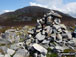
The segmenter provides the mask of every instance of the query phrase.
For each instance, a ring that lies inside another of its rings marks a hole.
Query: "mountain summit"
[[[35,25],[36,23],[36,19],[44,17],[43,16],[43,15],[51,11],[50,10],[50,9],[40,7],[36,6],[27,6],[29,7],[25,7],[17,10],[13,12],[3,13],[5,14],[0,15],[0,25],[3,26],[9,26],[22,25],[27,25],[25,24],[29,25]],[[61,21],[63,22],[61,23],[65,23],[63,24],[70,26],[68,25],[74,26],[75,22],[76,24],[76,19],[66,14],[56,10],[52,10],[54,11],[61,15],[62,17]],[[28,23],[29,21],[29,24]]]

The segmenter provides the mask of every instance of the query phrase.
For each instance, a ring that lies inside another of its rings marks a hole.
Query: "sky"
[[[51,9],[58,10],[65,13],[70,15],[76,18],[76,0],[0,0],[0,14],[7,12],[9,12],[17,10],[17,9],[29,6],[38,6],[47,8]]]

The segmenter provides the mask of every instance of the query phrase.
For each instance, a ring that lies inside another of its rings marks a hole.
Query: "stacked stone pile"
[[[30,29],[29,30],[28,26],[26,26],[19,30],[20,29],[9,29],[4,32],[6,33],[1,33],[0,38],[0,57],[30,57],[28,56],[37,57],[48,57],[46,56],[49,52],[49,54],[52,54],[52,52],[54,53],[58,53],[62,52],[66,49],[71,49],[76,50],[76,41],[75,37],[73,40],[71,33],[71,32],[68,31],[67,27],[63,24],[61,24],[61,22],[62,16],[58,14],[53,11],[50,11],[50,13],[45,14],[43,18],[41,19],[37,19],[37,22],[36,26]]]
[[[58,14],[53,11],[49,12],[51,13],[48,13],[45,15],[44,16],[42,19],[37,19],[37,23],[36,27],[28,31],[28,34],[25,41],[25,48],[28,50],[30,50],[29,53],[32,54],[33,57],[37,57],[39,56],[43,57],[41,56],[46,57],[46,55],[48,51],[47,49],[50,48],[55,52],[63,52],[63,50],[69,48],[68,45],[72,44],[75,45],[73,41],[71,40],[73,40],[72,37],[71,32],[69,32],[64,24],[61,24],[61,20],[62,16]]]

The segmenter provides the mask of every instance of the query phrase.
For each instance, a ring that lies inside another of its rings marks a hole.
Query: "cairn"
[[[57,13],[53,12],[55,11],[50,11],[50,13],[45,14],[43,18],[41,19],[37,19],[37,23],[35,27],[35,28],[32,29],[28,31],[28,34],[25,41],[25,48],[29,51],[30,55],[32,55],[34,57],[38,57],[38,56],[42,57],[46,57],[47,51],[48,53],[47,49],[50,48],[54,51],[55,48],[55,52],[62,52],[64,49],[63,45],[64,47],[67,43],[68,42],[71,40],[72,40],[72,36],[70,32],[69,32],[64,24],[61,24],[61,22],[62,16]]]

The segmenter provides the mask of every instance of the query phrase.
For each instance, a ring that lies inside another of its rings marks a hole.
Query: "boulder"
[[[54,24],[53,27],[58,30],[58,29],[62,27],[59,25]]]
[[[0,44],[6,44],[4,45],[9,44],[12,42],[10,42],[6,39],[0,39]]]
[[[7,47],[6,46],[2,46],[1,45],[0,50],[2,50],[5,55],[7,52]]]
[[[45,27],[45,28],[48,34],[51,34],[52,32],[52,27],[48,26]]]
[[[4,55],[0,54],[0,57],[4,57]]]
[[[26,48],[24,46],[24,42],[20,42],[16,44],[18,46],[16,47],[22,48]]]
[[[10,48],[10,49],[17,50],[19,48],[16,43],[15,43],[11,45]]]
[[[43,42],[41,43],[45,44],[49,44],[50,42],[50,40],[43,40]]]
[[[15,53],[15,50],[9,49],[9,47],[7,50],[7,54],[12,55]]]
[[[34,48],[35,49],[41,53],[41,54],[45,53],[43,54],[47,54],[47,50],[43,47],[40,45],[35,43],[35,44],[32,45]]]
[[[57,23],[57,25],[61,23],[60,19],[56,18],[54,21],[56,25]]]
[[[3,57],[12,57],[8,54],[4,54],[6,55]]]
[[[12,57],[28,57],[29,55],[28,51],[24,49],[18,49],[20,50],[16,51],[16,54]]]
[[[40,40],[44,40],[45,39],[45,35],[42,35],[40,31],[36,36],[37,39]]]
[[[61,34],[57,34],[57,38],[58,38],[61,43],[62,41],[62,35]]]
[[[20,48],[24,48],[24,42],[18,42],[20,43],[15,43],[12,45],[11,45],[10,49],[12,49],[16,50]]]

